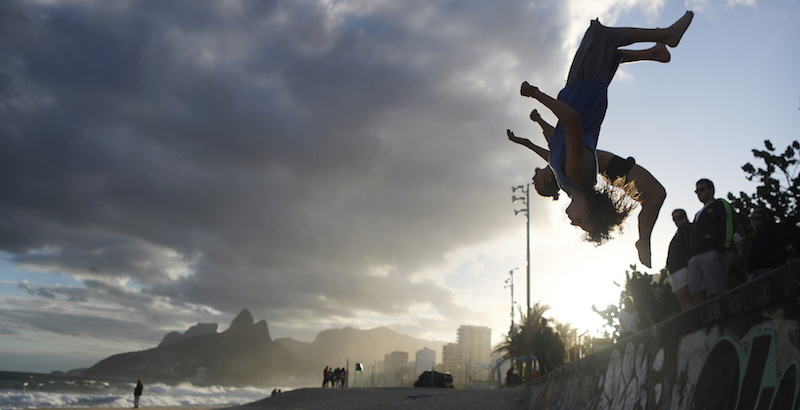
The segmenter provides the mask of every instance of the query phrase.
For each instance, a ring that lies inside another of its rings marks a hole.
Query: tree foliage
[[[775,146],[768,140],[764,140],[765,150],[752,149],[752,154],[763,164],[757,167],[749,162],[742,166],[748,180],[759,182],[755,193],[749,194],[740,191],[738,196],[728,192],[728,199],[736,215],[737,231],[740,237],[738,242],[744,247],[752,237],[752,232],[747,217],[754,208],[760,207],[765,209],[772,214],[788,246],[789,256],[796,258],[800,249],[800,213],[798,209],[798,198],[800,198],[800,176],[797,172],[800,168],[800,143],[794,141],[781,152],[776,151]],[[745,249],[740,249],[740,254],[744,253]]]
[[[790,258],[800,258],[800,211],[797,204],[800,199],[800,143],[794,141],[780,153],[769,140],[764,140],[765,150],[752,149],[752,153],[762,164],[757,167],[748,162],[742,168],[746,175],[747,180],[759,182],[755,193],[749,194],[740,191],[738,196],[728,192],[727,197],[734,211],[737,236],[736,243],[737,261],[735,269],[740,275],[733,281],[743,281],[744,261],[753,233],[747,217],[755,207],[765,208],[773,216],[779,231],[787,245],[787,253]],[[680,309],[668,283],[666,270],[662,269],[659,280],[655,281],[654,275],[639,272],[635,264],[630,266],[631,270],[625,272],[626,282],[620,294],[619,305],[610,305],[601,311],[593,305],[593,311],[604,319],[606,333],[615,340],[619,337],[620,329],[618,314],[622,307],[624,299],[628,296],[632,297],[645,327],[652,321],[652,315],[647,313],[647,306],[652,304],[653,298],[658,288],[669,294],[668,303],[669,312],[676,315]]]
[[[530,314],[526,314],[520,305],[519,309],[520,317],[518,323],[513,323],[504,341],[496,346],[494,353],[502,353],[500,363],[520,357],[524,357],[526,353],[525,332],[529,330],[531,349],[535,344],[535,338],[541,326],[541,320],[550,308],[550,306],[536,303],[531,307]],[[520,361],[523,363],[517,363],[518,367],[522,365],[525,361]],[[519,374],[523,373],[519,368]]]
[[[641,320],[641,327],[643,328],[651,325],[658,321],[660,316],[665,313],[670,315],[680,313],[680,307],[672,291],[667,278],[666,270],[662,269],[658,276],[639,271],[636,264],[631,264],[629,270],[625,271],[626,283],[621,291],[618,305],[608,305],[603,311],[592,306],[593,311],[602,317],[605,322],[605,333],[615,341],[620,337],[621,327],[619,320],[619,312],[622,308],[625,298],[631,297]],[[662,297],[661,300],[655,296],[660,293]]]

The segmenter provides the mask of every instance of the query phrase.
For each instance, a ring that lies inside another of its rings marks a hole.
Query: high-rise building
[[[456,343],[449,343],[443,346],[443,366],[444,372],[454,374],[460,369],[463,362],[463,357],[462,350],[460,345]]]
[[[418,377],[425,371],[433,370],[436,362],[436,355],[434,350],[433,350],[426,347],[416,352],[415,365],[415,376]]]
[[[404,373],[408,363],[408,353],[406,352],[395,351],[385,355],[384,364],[384,380],[383,387],[403,387],[404,383]]]
[[[443,356],[444,370],[452,375],[456,387],[465,388],[471,382],[489,380],[488,366],[491,362],[491,329],[487,327],[462,325],[458,330],[458,342],[443,346]]]

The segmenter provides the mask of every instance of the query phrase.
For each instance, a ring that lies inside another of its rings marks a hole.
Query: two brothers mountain
[[[398,350],[413,353],[425,347],[439,351],[445,343],[425,341],[400,334],[384,327],[368,330],[360,330],[349,328],[322,331],[313,342],[307,343],[288,338],[272,340],[265,320],[255,323],[250,312],[244,308],[224,332],[217,333],[217,324],[213,323],[195,325],[182,334],[177,332],[168,333],[157,347],[141,351],[117,354],[102,360],[83,372],[87,376],[172,381],[187,380],[211,384],[269,386],[292,386],[315,385],[321,381],[324,366],[344,367],[346,361],[370,364],[383,360],[385,354]]]

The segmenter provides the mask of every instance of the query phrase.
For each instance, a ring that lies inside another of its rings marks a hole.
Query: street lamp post
[[[515,210],[515,215],[521,212],[525,213],[527,225],[526,242],[527,266],[527,281],[526,285],[527,301],[525,332],[526,357],[525,361],[526,365],[526,371],[525,380],[529,382],[532,372],[530,331],[529,327],[531,307],[530,265],[530,201],[529,199],[530,183],[525,186],[520,185],[512,188],[512,194],[518,190],[524,195],[520,197],[512,195],[512,203],[518,200],[522,200],[526,207],[525,209]]]
[[[513,272],[520,268],[515,268],[509,271],[510,278],[506,279],[504,288],[510,288],[511,298],[511,329],[513,332],[514,322],[514,283]]]

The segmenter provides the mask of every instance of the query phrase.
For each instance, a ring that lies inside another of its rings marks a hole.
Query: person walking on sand
[[[603,26],[597,19],[592,21],[573,60],[568,76],[566,87],[559,92],[557,100],[525,81],[521,84],[520,95],[538,100],[558,117],[558,123],[548,138],[549,153],[548,161],[559,186],[572,200],[566,211],[572,225],[578,226],[586,232],[585,239],[601,244],[610,239],[610,232],[619,227],[635,206],[635,201],[630,201],[636,196],[631,185],[621,195],[615,187],[597,183],[598,167],[597,145],[601,126],[608,106],[607,95],[608,87],[620,63],[643,61],[669,62],[671,57],[667,47],[677,47],[693,18],[693,12],[689,11],[669,27],[664,29],[616,28]],[[640,238],[636,245],[641,261],[650,263],[650,235]],[[619,48],[640,42],[655,42],[656,46],[643,50],[627,50]],[[509,138],[514,134],[508,129]]]
[[[143,384],[141,379],[138,379],[137,384],[134,390],[134,404],[133,408],[139,408],[140,395],[141,397],[143,390]]]

